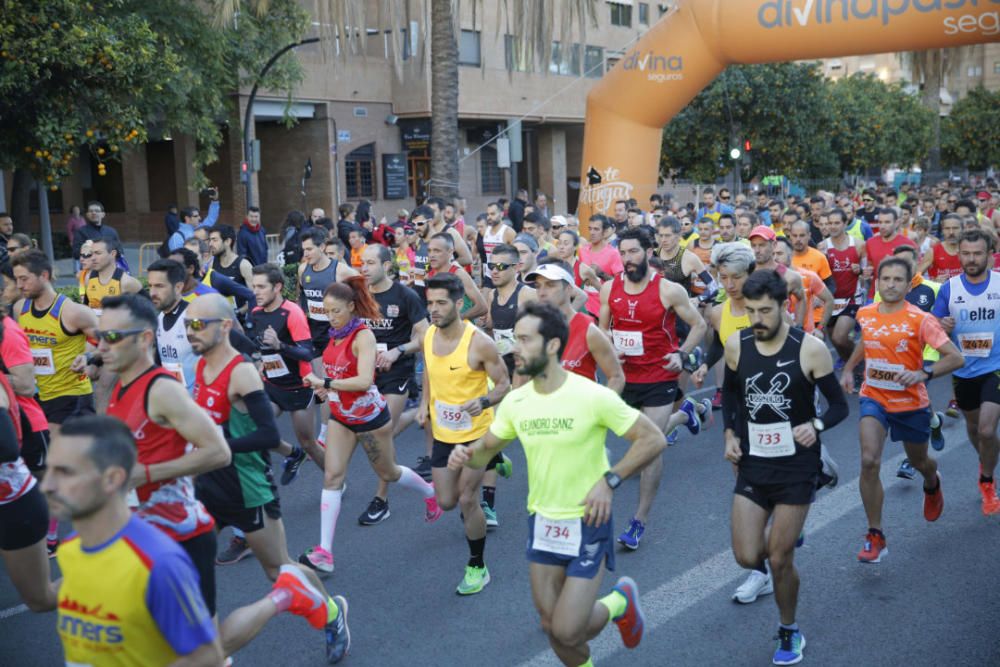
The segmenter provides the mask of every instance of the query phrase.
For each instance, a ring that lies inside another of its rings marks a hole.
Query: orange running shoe
[[[888,553],[886,542],[884,535],[874,533],[870,531],[866,534],[863,548],[858,555],[858,561],[865,563],[879,563]]]
[[[304,617],[314,629],[322,630],[329,620],[333,602],[323,591],[317,590],[300,569],[293,565],[283,565],[280,569],[280,573],[272,588],[281,588],[290,592],[292,596],[292,603],[288,610],[292,614]]]
[[[997,496],[995,480],[988,482],[980,482],[979,487],[982,497],[982,508],[983,514],[988,516],[998,514],[1000,514],[1000,500]]]
[[[929,522],[934,522],[940,517],[944,506],[943,493],[940,474],[938,472],[937,477],[937,488],[933,493],[929,493],[925,488],[924,493],[924,500],[923,511],[925,519]]]

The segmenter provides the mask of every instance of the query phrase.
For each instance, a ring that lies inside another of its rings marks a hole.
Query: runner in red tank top
[[[210,613],[216,616],[214,566],[216,542],[212,518],[194,495],[192,476],[221,468],[231,463],[231,451],[219,429],[170,372],[154,365],[152,354],[157,322],[157,311],[145,297],[128,294],[103,299],[99,327],[95,334],[99,341],[98,351],[109,370],[118,374],[119,380],[113,390],[107,413],[126,423],[136,441],[137,461],[130,484],[138,487],[139,515],[163,530],[188,553],[199,575],[200,590]],[[261,631],[265,620],[285,610],[304,616],[317,628],[344,622],[337,605],[329,605],[324,594],[316,590],[301,573],[288,572],[284,566],[272,592],[251,605],[237,610],[222,626],[222,644],[226,655],[233,654]],[[188,331],[221,326],[222,318],[206,318],[193,325],[194,318],[186,316]]]
[[[828,259],[836,286],[834,294],[834,309],[828,324],[828,332],[830,340],[837,352],[842,364],[852,353],[855,343],[849,338],[855,327],[857,311],[864,301],[864,291],[860,281],[863,265],[866,260],[866,245],[846,233],[846,215],[842,209],[833,209],[827,216],[827,230],[831,236],[818,245],[818,249],[824,252]]]
[[[683,287],[662,279],[650,268],[648,260],[653,244],[645,230],[634,228],[619,234],[619,250],[625,271],[603,286],[601,292],[600,328],[611,335],[615,348],[624,358],[623,368],[626,382],[621,396],[631,406],[642,410],[661,430],[666,429],[674,405],[683,397],[677,381],[685,360],[705,337],[708,325],[691,304]],[[641,472],[639,506],[629,526],[618,541],[631,549],[637,548],[662,475],[662,457],[658,457]],[[677,316],[690,326],[689,334],[683,342],[678,342],[674,326]]]
[[[958,252],[959,239],[962,229],[962,222],[961,217],[955,214],[947,214],[941,220],[940,227],[943,241],[933,246],[931,253],[926,253],[921,259],[917,266],[916,274],[920,275],[926,273],[931,280],[943,284],[950,278],[963,273]]]
[[[103,299],[99,327],[95,334],[99,341],[98,352],[108,370],[118,374],[119,380],[112,390],[107,412],[127,425],[136,441],[137,459],[130,486],[136,487],[138,514],[177,541],[187,551],[199,573],[202,592],[210,612],[215,613],[214,557],[216,541],[211,517],[195,496],[192,476],[227,465],[231,458],[229,449],[219,431],[205,412],[198,407],[185,388],[170,372],[154,365],[152,353],[157,323],[157,311],[145,297],[129,294]]]
[[[572,281],[566,262],[547,257],[528,277],[535,282],[538,300],[553,306],[560,310],[569,320],[569,337],[561,356],[562,367],[596,382],[596,371],[599,366],[606,379],[608,387],[620,394],[625,384],[625,375],[610,339],[596,325],[593,318],[588,314],[574,311],[571,305],[573,292]]]
[[[4,373],[0,373],[0,556],[11,579],[26,604],[32,611],[41,612],[57,608],[56,590],[50,586],[50,568],[45,541],[48,524],[47,504],[34,478],[20,456],[22,441],[21,416],[14,391]],[[0,322],[0,337],[6,334]]]
[[[199,475],[196,481],[197,496],[221,526],[229,525],[245,532],[245,538],[268,578],[279,588],[304,578],[306,586],[322,600],[322,608],[310,614],[290,605],[288,611],[305,617],[316,630],[323,629],[328,620],[328,613],[346,611],[346,602],[339,596],[331,599],[314,573],[293,563],[288,553],[283,525],[266,452],[280,437],[272,408],[261,377],[255,367],[244,359],[229,342],[234,316],[232,308],[221,295],[211,294],[200,297],[186,309],[188,339],[194,352],[200,357],[195,368],[194,399],[223,430],[233,457],[230,465]],[[324,632],[329,657],[335,658],[337,638]],[[270,618],[281,612],[280,606],[274,604]]]
[[[303,381],[328,400],[330,415],[327,426],[328,434],[321,505],[320,542],[300,556],[299,562],[321,572],[333,572],[333,543],[348,466],[358,444],[364,450],[375,473],[386,482],[395,482],[420,494],[425,501],[425,522],[438,521],[442,513],[434,497],[434,487],[410,468],[395,464],[393,426],[385,400],[375,385],[376,337],[364,322],[381,318],[380,309],[363,276],[353,276],[340,283],[330,284],[324,294],[324,306],[330,322],[330,340],[323,354],[324,378],[311,373]],[[455,271],[460,278],[472,280],[465,271]]]

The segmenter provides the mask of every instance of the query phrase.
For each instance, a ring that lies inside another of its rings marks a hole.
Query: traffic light
[[[751,141],[747,138],[744,142],[744,150],[747,154],[748,153],[750,152],[752,147],[751,145]]]
[[[241,183],[247,183],[249,178],[249,163],[246,161],[241,161],[240,166],[240,179]]]

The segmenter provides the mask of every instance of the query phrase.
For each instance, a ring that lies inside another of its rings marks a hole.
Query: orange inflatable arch
[[[643,205],[657,188],[662,128],[728,65],[798,60],[873,53],[920,50],[1000,41],[1000,0],[679,0],[676,7],[656,23],[589,93],[586,107],[581,190],[578,212],[582,221],[595,213],[610,213],[616,200],[633,197]]]

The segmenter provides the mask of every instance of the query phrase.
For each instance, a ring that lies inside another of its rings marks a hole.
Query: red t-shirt
[[[3,320],[3,338],[0,342],[0,372],[7,373],[11,367],[27,364],[33,368],[34,363],[28,340],[25,333],[13,319],[5,316]],[[37,401],[32,397],[17,395],[16,400],[18,405],[26,416],[33,432],[47,431],[49,427],[47,419]]]
[[[880,262],[886,257],[892,255],[894,249],[900,246],[905,245],[916,247],[913,241],[904,235],[898,234],[890,241],[885,241],[882,236],[877,234],[873,236],[866,241],[866,252],[869,265],[873,267],[874,273],[868,292],[868,298],[873,300],[875,288],[877,283],[877,273]]]
[[[584,313],[576,313],[569,322],[569,334],[562,358],[561,363],[564,369],[578,374],[596,382],[596,361],[591,352],[587,340],[587,334],[590,325],[594,323],[593,318]]]

